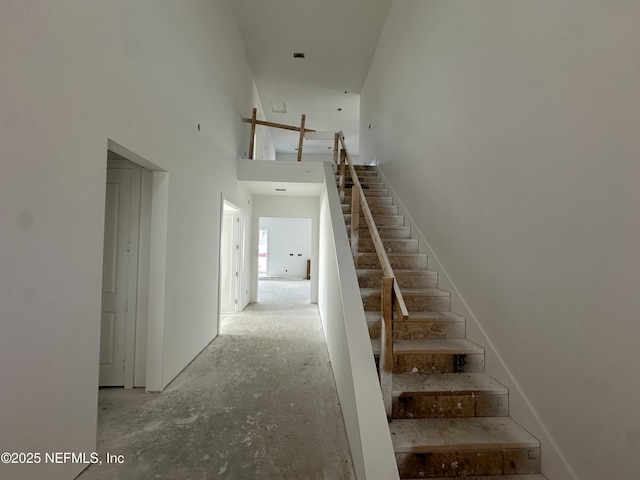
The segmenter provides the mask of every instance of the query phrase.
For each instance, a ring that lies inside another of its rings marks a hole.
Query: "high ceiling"
[[[245,47],[255,81],[268,121],[299,126],[302,114],[306,114],[306,127],[319,131],[343,131],[351,154],[357,155],[359,146],[359,94],[364,81],[392,0],[230,0]],[[278,153],[294,153],[298,143],[298,134],[273,128],[271,131]],[[332,142],[312,140],[305,142],[304,153],[328,153],[328,147]],[[274,113],[271,108],[286,104],[286,113]],[[294,53],[304,53],[304,58],[294,58]]]

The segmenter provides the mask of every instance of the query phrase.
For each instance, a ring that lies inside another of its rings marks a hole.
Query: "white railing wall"
[[[337,188],[335,182],[332,163],[324,162],[325,182],[320,198],[319,292],[318,303],[337,389],[340,400],[354,466],[358,480],[395,480],[399,478],[378,378],[376,370],[358,283]]]

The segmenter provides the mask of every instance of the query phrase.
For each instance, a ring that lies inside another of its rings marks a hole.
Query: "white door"
[[[131,169],[107,169],[104,243],[102,293],[99,382],[100,386],[124,386],[127,320],[130,235],[131,188]]]
[[[239,255],[239,216],[237,212],[232,210],[224,211],[222,228],[221,245],[221,313],[232,313],[237,311],[238,307],[238,287],[239,265],[238,257]]]

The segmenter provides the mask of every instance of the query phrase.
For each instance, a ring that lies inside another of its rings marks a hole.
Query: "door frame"
[[[220,251],[220,309],[221,313],[236,313],[238,309],[239,300],[238,302],[239,252],[239,215],[237,210],[231,207],[225,202],[223,213],[221,236]]]
[[[125,388],[140,387],[144,386],[146,392],[160,392],[164,389],[163,378],[166,265],[168,218],[169,173],[161,168],[112,140],[108,138],[107,151],[117,155],[107,155],[108,158],[123,159],[140,168],[140,190],[139,203],[140,211],[138,224],[139,232],[137,239],[138,260],[130,263],[130,269],[136,268],[137,274],[136,282],[129,282],[129,288],[135,289],[136,304],[134,309],[129,306],[129,312],[135,312],[135,321],[133,325],[128,324],[127,335],[127,350],[134,353],[131,363],[125,361]]]
[[[244,225],[244,210],[235,202],[222,193],[221,197],[220,212],[219,255],[218,270],[218,308],[217,331],[219,333],[222,311],[222,265],[223,259],[222,244],[222,240],[224,232],[224,220],[225,204],[237,213],[238,222],[237,220],[238,231],[237,235],[238,241],[238,246],[236,250],[236,259],[238,275],[235,281],[236,292],[238,299],[235,310],[237,312],[242,310],[242,290],[243,286],[245,238]]]

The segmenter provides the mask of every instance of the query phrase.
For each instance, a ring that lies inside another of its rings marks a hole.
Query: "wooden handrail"
[[[394,305],[399,318],[406,321],[409,316],[408,311],[388,257],[360,182],[348,152],[343,133],[339,132],[337,136],[342,146],[339,169],[340,181],[340,191],[344,192],[346,174],[345,169],[345,163],[349,170],[353,181],[352,194],[351,227],[351,247],[357,269],[358,263],[359,224],[360,212],[364,217],[383,271],[381,298],[381,348],[379,362],[379,374],[384,407],[389,422],[392,418],[392,384],[393,362],[393,331]]]
[[[362,212],[365,218],[374,246],[382,267],[384,276],[395,279],[395,277],[385,249],[381,239],[366,198],[363,193],[360,181],[356,173],[346,146],[343,133],[339,131],[339,138],[344,154],[347,166],[351,174],[354,186],[357,190]],[[396,306],[398,307],[399,315],[405,320],[409,317],[408,310],[396,281],[394,281],[394,288],[393,288]]]

